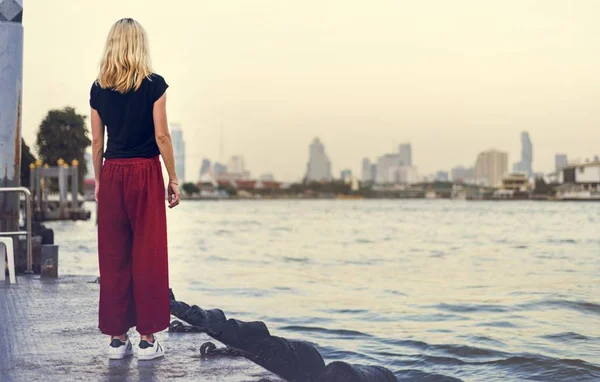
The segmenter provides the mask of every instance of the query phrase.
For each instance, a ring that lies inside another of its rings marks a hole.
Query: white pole
[[[0,0],[0,137],[0,187],[20,187],[21,139],[21,118],[23,51],[23,28],[21,23],[23,9],[22,0]],[[19,215],[19,195],[14,193],[0,193],[0,231],[18,231]]]

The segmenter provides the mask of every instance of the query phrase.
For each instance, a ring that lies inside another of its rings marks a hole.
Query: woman
[[[121,359],[134,353],[128,334],[129,329],[135,326],[141,337],[138,352],[138,359],[145,360],[162,357],[165,353],[153,334],[168,328],[170,319],[166,217],[164,185],[159,155],[162,157],[169,176],[168,199],[170,209],[179,204],[180,196],[175,168],[173,149],[166,116],[166,90],[168,86],[163,78],[151,70],[146,33],[136,20],[128,18],[117,21],[109,32],[97,80],[93,83],[90,95],[93,159],[96,178],[96,198],[98,205],[98,242],[100,281],[99,328],[101,332],[110,336],[109,359]],[[107,147],[104,152],[104,127],[108,134]]]

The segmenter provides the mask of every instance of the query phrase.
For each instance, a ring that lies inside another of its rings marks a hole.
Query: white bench
[[[0,281],[5,281],[5,269],[4,265],[6,256],[8,259],[9,280],[11,284],[15,284],[16,282],[15,266],[14,251],[13,239],[9,237],[0,237],[0,262],[1,266],[0,277]]]
[[[32,273],[32,226],[31,222],[32,218],[31,197],[31,193],[29,189],[24,187],[0,187],[0,193],[22,193],[25,195],[26,207],[26,231],[4,232],[0,231],[0,260],[1,270],[0,281],[5,281],[5,253],[8,257],[8,261],[10,282],[12,284],[16,283],[14,248],[12,237],[22,236],[26,235],[27,239],[26,243],[27,249],[27,268],[25,273]],[[3,249],[1,244],[4,244]]]

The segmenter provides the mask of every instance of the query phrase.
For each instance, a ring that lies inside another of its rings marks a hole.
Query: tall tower
[[[400,164],[404,166],[412,166],[412,147],[410,143],[399,144],[399,146]]]
[[[522,147],[521,154],[521,161],[514,164],[513,167],[513,171],[527,174],[528,178],[533,176],[533,170],[532,166],[533,158],[533,146],[528,131],[521,132],[521,143]]]
[[[176,171],[178,177],[181,183],[185,182],[185,142],[183,136],[183,132],[180,124],[171,123],[171,133],[174,151]]]
[[[224,163],[224,127],[223,123],[221,123],[220,128],[220,140],[219,157],[219,161],[222,163]]]
[[[362,162],[362,172],[361,181],[364,182],[369,182],[374,181],[373,175],[372,172],[372,165],[371,161],[367,158],[364,158]]]
[[[555,171],[557,172],[563,169],[563,168],[567,167],[568,163],[568,158],[566,154],[556,154],[555,157]]]
[[[331,165],[330,161],[327,155],[326,155],[324,146],[318,138],[315,138],[309,148],[309,159],[307,166],[306,179],[310,181],[332,181]]]
[[[205,176],[211,173],[211,161],[205,158],[205,159],[202,160],[202,162],[199,173],[199,180],[202,181],[204,180]]]

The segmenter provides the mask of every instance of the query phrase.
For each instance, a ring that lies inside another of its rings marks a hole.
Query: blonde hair
[[[149,77],[152,73],[148,44],[148,39],[145,31],[141,25],[136,21],[130,18],[125,18],[118,21],[114,24],[109,32],[106,42],[104,53],[100,65],[100,69],[97,81],[100,87],[113,89],[123,94],[131,90],[138,90],[142,83],[145,77]]]

